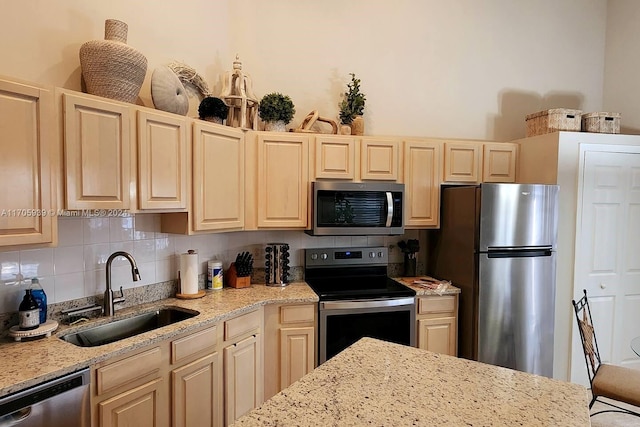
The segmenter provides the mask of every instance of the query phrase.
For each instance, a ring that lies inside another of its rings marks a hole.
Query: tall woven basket
[[[147,64],[147,59],[142,53],[126,44],[128,27],[126,23],[113,19],[107,19],[105,23],[105,39],[89,41],[82,45],[79,52],[82,73],[88,93],[112,99],[131,103],[135,103],[146,74]]]

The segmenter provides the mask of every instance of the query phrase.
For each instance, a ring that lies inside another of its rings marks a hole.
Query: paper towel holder
[[[206,293],[204,290],[198,290],[198,292],[194,294],[184,294],[179,292],[182,290],[181,285],[182,285],[181,280],[181,272],[182,271],[178,270],[178,274],[177,285],[178,292],[176,294],[176,298],[181,299],[195,299],[204,297]],[[196,250],[190,249],[186,253],[190,255],[197,254]]]

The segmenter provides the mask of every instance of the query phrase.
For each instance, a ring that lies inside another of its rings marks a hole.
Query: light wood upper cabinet
[[[514,143],[484,143],[483,150],[483,182],[491,182],[514,183],[516,180],[517,150],[518,146]]]
[[[410,228],[433,227],[439,226],[440,194],[442,154],[442,143],[438,141],[409,141],[404,141],[403,159],[404,163],[405,205],[405,227]]]
[[[343,136],[325,135],[319,135],[315,137],[313,155],[313,175],[315,179],[322,179],[324,178],[333,179],[354,180],[356,171],[356,142],[355,138]]]
[[[243,228],[244,222],[244,216],[245,174],[244,170],[245,154],[245,146],[242,131],[238,129],[208,123],[197,119],[193,126],[193,227],[195,231],[239,230]]]
[[[137,111],[137,141],[138,163],[138,206],[139,210],[156,209],[186,210],[188,206],[189,141],[188,124],[186,117],[143,109]]]
[[[132,121],[131,106],[108,101],[92,95],[63,93],[64,123],[64,140],[66,183],[66,209],[130,209],[130,185],[132,181]]]
[[[460,182],[477,183],[481,182],[482,175],[482,142],[468,141],[446,141],[444,144],[444,181],[449,182]]]
[[[384,180],[397,181],[399,176],[398,167],[399,151],[400,141],[395,139],[371,138],[366,137],[361,139],[361,153],[360,157],[361,163],[361,180]]]
[[[53,141],[55,137],[54,112],[54,100],[52,90],[11,81],[0,78],[0,145],[1,149],[0,164],[0,179],[4,184],[3,190],[0,194],[0,246],[50,243],[55,241],[57,222],[54,211],[55,171],[53,159],[57,159]]]
[[[280,228],[306,228],[308,223],[309,167],[309,140],[307,135],[292,135],[276,132],[247,132],[246,191],[246,212],[245,229]]]

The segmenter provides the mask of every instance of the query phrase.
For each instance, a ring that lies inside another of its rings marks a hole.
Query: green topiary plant
[[[215,97],[205,97],[201,102],[198,110],[199,114],[199,118],[205,120],[209,118],[214,117],[222,120],[226,119],[228,114],[229,108],[222,99]]]
[[[271,93],[264,96],[259,103],[258,112],[261,119],[265,122],[271,122],[282,121],[286,124],[291,121],[295,113],[295,107],[290,97],[279,93]]]
[[[347,84],[347,90],[343,95],[343,99],[340,104],[340,109],[339,116],[342,124],[349,125],[352,123],[354,118],[358,115],[362,115],[364,110],[366,97],[360,91],[360,79],[355,78],[355,74],[350,72],[351,78],[351,82]]]

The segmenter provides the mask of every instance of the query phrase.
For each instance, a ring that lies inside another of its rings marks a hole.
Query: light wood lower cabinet
[[[172,427],[190,427],[194,426],[211,427],[220,427],[222,423],[223,404],[222,381],[222,362],[220,352],[215,352],[177,369],[173,370],[171,374],[172,394]]]
[[[166,393],[163,393],[163,380],[159,378],[129,390],[128,390],[98,404],[99,416],[99,426],[110,427],[128,427],[132,426],[151,427],[169,427],[168,418],[166,412]]]
[[[57,219],[54,211],[55,201],[56,168],[57,152],[53,143],[55,138],[53,89],[12,81],[0,77],[0,180],[4,186],[0,194],[0,246],[9,246],[25,244],[46,244],[55,242],[57,226]]]
[[[220,427],[224,424],[222,383],[223,377],[221,353],[219,347],[222,342],[221,329],[217,326],[209,326],[198,331],[174,338],[117,358],[92,366],[91,400],[93,427],[143,426],[156,427],[189,427],[193,426]]]
[[[223,356],[225,415],[225,425],[232,424],[235,420],[260,404],[264,401],[264,373],[262,332],[263,328],[264,312],[260,309],[236,317],[224,322],[223,328],[224,332],[224,352]]]
[[[224,349],[224,363],[225,381],[226,423],[231,424],[240,417],[263,402],[260,336],[254,335]]]
[[[265,366],[269,367],[265,371],[264,392],[266,400],[290,385],[314,369],[317,363],[316,348],[317,304],[289,304],[287,305],[271,305],[265,307]]]
[[[419,348],[448,355],[457,356],[457,328],[458,294],[454,295],[432,296],[417,297],[417,342]]]

